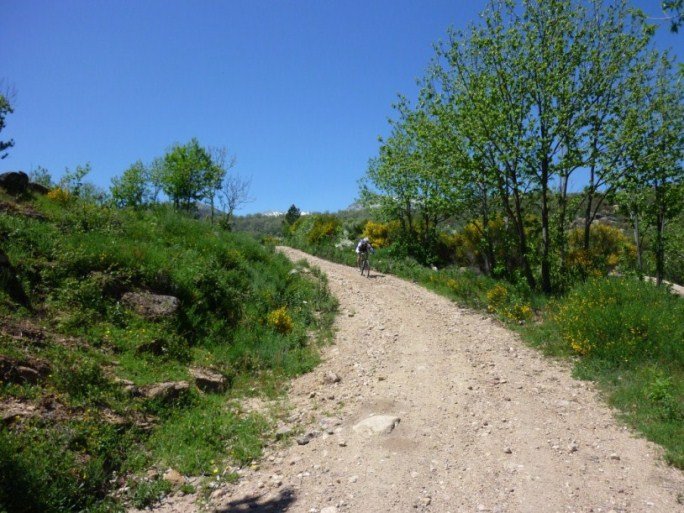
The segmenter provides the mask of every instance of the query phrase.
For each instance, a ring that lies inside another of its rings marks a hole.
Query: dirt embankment
[[[335,344],[326,349],[322,366],[293,382],[288,400],[293,410],[283,434],[294,428],[291,442],[272,447],[260,467],[245,471],[239,483],[216,488],[206,509],[225,512],[256,511],[321,512],[496,512],[505,513],[654,512],[670,513],[684,510],[684,474],[662,463],[659,449],[620,425],[589,384],[572,379],[566,366],[549,361],[523,345],[516,336],[485,316],[464,309],[416,285],[373,272],[370,279],[362,278],[355,269],[327,262],[284,247],[282,251],[293,260],[305,258],[328,274],[331,290],[341,302]],[[168,498],[159,511],[191,511],[194,496]],[[366,418],[389,415],[384,434],[358,427]]]

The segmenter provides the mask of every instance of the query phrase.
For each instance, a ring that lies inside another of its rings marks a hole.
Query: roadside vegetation
[[[461,32],[452,31],[438,46],[415,104],[400,96],[390,128],[359,187],[367,217],[361,220],[328,214],[304,216],[284,224],[284,236],[290,245],[353,266],[355,242],[366,235],[378,250],[372,258],[373,269],[414,280],[466,306],[487,311],[520,332],[526,340],[553,355],[572,358],[577,376],[597,381],[628,422],[665,448],[669,462],[684,469],[684,299],[670,293],[662,281],[683,282],[684,200],[684,82],[671,57],[656,51],[652,46],[653,29],[641,13],[630,9],[627,2],[579,2],[572,0],[528,1],[520,3],[489,2],[480,22]],[[658,286],[640,279],[645,275],[654,277]]]
[[[0,432],[0,512],[117,511],[125,504],[146,506],[174,488],[162,475],[170,468],[186,476],[204,476],[208,479],[232,479],[234,470],[258,457],[273,433],[272,419],[243,407],[243,398],[252,396],[275,397],[291,377],[310,370],[318,363],[318,346],[328,338],[336,304],[327,291],[325,277],[301,263],[294,266],[287,259],[247,235],[230,232],[165,205],[123,209],[81,198],[73,189],[54,188],[45,196],[13,198],[4,194],[0,199],[0,240],[9,265],[2,268],[3,286],[0,290],[0,406],[4,417]],[[175,306],[163,314],[147,311],[144,302],[170,298]],[[211,375],[215,383],[203,384],[196,371]]]

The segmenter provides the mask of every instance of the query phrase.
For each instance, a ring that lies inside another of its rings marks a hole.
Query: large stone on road
[[[400,418],[395,416],[387,415],[374,415],[360,422],[353,426],[353,431],[363,434],[370,435],[388,434],[400,423]]]

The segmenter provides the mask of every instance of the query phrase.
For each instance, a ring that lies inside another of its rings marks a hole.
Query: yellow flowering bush
[[[584,234],[584,228],[578,228],[571,231],[568,235],[568,250],[566,262],[570,268],[585,276],[597,277],[606,275],[616,268],[620,262],[631,261],[635,258],[636,252],[635,246],[630,242],[620,229],[608,225],[595,223],[590,228],[590,244],[588,249],[583,248]]]
[[[334,237],[340,229],[340,222],[338,218],[333,215],[327,214],[324,214],[317,216],[313,219],[313,223],[306,236],[308,243],[314,245],[319,244],[325,240]]]
[[[488,291],[486,295],[487,299],[487,308],[489,312],[498,314],[510,320],[517,321],[526,321],[533,317],[533,311],[530,305],[527,304],[519,297],[502,284],[497,284]]]
[[[372,245],[376,248],[385,247],[391,243],[392,235],[398,228],[398,222],[382,223],[375,222],[369,220],[365,225],[362,234],[363,237],[368,237]]]
[[[267,319],[269,326],[273,327],[278,332],[282,334],[286,334],[291,332],[293,327],[293,321],[285,306],[284,306],[269,313]]]
[[[487,292],[486,296],[487,298],[487,305],[488,311],[493,312],[500,312],[504,306],[508,303],[509,299],[509,292],[507,288],[501,284],[497,284]]]
[[[50,190],[47,194],[47,196],[49,199],[59,203],[67,203],[72,197],[70,193],[66,190],[59,187],[54,187],[56,188]]]

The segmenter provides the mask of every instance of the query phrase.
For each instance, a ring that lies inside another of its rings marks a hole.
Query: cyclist
[[[360,267],[363,258],[368,258],[368,253],[374,253],[375,251],[370,243],[368,238],[364,236],[364,238],[360,240],[356,247],[357,261],[357,267]]]

